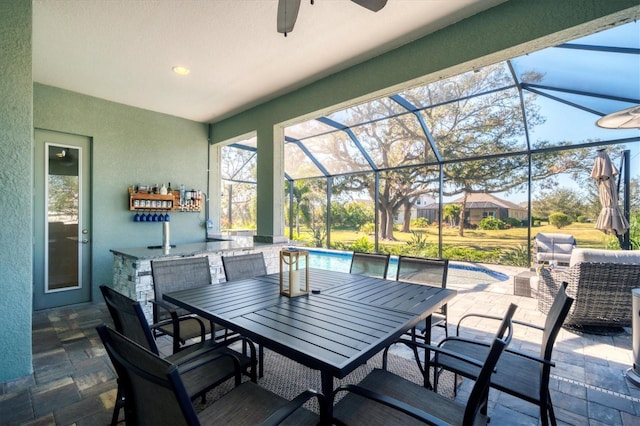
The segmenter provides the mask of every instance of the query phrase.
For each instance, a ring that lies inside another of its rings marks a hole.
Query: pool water
[[[484,283],[500,281],[505,281],[509,279],[508,275],[489,269],[483,266],[461,262],[449,262],[448,280],[461,281],[468,281],[471,283]],[[309,266],[315,268],[339,271],[340,272],[349,272],[352,254],[348,252],[333,250],[318,249],[298,247],[309,252]],[[391,278],[396,276],[397,270],[398,256],[391,256],[387,276]]]

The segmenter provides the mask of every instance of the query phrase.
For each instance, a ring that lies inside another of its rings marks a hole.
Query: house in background
[[[501,220],[509,218],[514,218],[519,220],[524,224],[528,219],[528,213],[527,208],[500,198],[492,194],[484,193],[469,193],[467,197],[465,209],[465,222],[469,225],[475,226],[484,218],[491,216]],[[417,209],[417,217],[427,217],[431,221],[438,221],[439,204],[433,203]],[[463,201],[463,196],[443,205],[457,204],[461,205]]]
[[[423,194],[418,196],[418,198],[415,203],[411,208],[411,212],[410,219],[413,220],[420,217],[419,212],[423,207],[436,203],[435,199],[425,194]],[[400,225],[404,224],[404,217],[405,219],[404,211],[405,211],[404,207],[400,207],[394,216],[394,224]]]

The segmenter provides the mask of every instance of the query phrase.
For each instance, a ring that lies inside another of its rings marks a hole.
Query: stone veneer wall
[[[153,310],[151,300],[154,300],[154,291],[150,259],[142,260],[114,253],[113,260],[113,288],[131,298],[140,302],[148,322],[153,323]],[[222,251],[211,252],[200,256],[207,256],[213,283],[225,282],[225,277],[221,259],[221,255],[229,256],[260,252],[264,253],[265,262],[268,273],[276,273],[279,269],[279,253],[282,247],[274,244],[274,246],[264,246],[251,249],[242,249],[222,252]],[[173,257],[167,257],[162,260],[169,260]]]

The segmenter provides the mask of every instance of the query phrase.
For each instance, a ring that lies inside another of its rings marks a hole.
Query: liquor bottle
[[[184,206],[186,202],[185,197],[185,186],[181,184],[179,188],[180,188],[180,206],[182,207]]]
[[[167,191],[168,194],[171,194],[173,190],[171,186],[171,185],[170,181],[168,184]]]

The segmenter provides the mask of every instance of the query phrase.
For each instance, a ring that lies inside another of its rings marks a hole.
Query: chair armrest
[[[459,330],[461,322],[466,318],[477,317],[486,319],[490,319],[502,321],[502,317],[483,314],[475,313],[471,313],[465,315],[461,317],[458,323],[456,330],[456,336],[459,336]],[[544,327],[539,326],[535,324],[517,320],[511,320],[512,324],[516,324],[536,329],[542,331],[544,330]]]
[[[177,365],[182,365],[187,363],[208,353],[217,351],[221,348],[226,347],[238,341],[246,341],[249,346],[252,358],[255,359],[256,350],[253,342],[247,338],[240,336],[235,336],[237,337],[230,338],[224,341],[220,341],[200,348],[183,356],[178,360],[171,361]]]
[[[162,300],[150,300],[151,303],[164,309],[167,310],[171,317],[171,320],[160,321],[150,325],[150,329],[156,329],[167,324],[172,323],[174,336],[174,352],[179,351],[179,346],[175,341],[180,335],[179,331],[180,327],[179,325],[180,321],[194,320],[198,322],[200,326],[200,331],[201,341],[205,341],[205,334],[206,328],[204,323],[192,313],[188,316],[179,316],[175,308],[170,304]],[[214,332],[212,328],[212,333]]]
[[[389,407],[398,410],[411,417],[430,425],[443,426],[449,424],[442,420],[417,408],[389,396],[381,394],[359,386],[350,384],[338,386],[334,392],[334,398],[337,393],[343,391],[351,392]]]
[[[218,352],[211,356],[206,357],[197,359],[191,362],[184,363],[178,364],[174,364],[178,368],[178,372],[181,374],[188,372],[201,367],[208,363],[213,362],[226,357],[231,358],[234,364],[235,376],[235,385],[238,386],[241,382],[241,376],[242,372],[239,359],[231,353],[225,352]]]
[[[402,343],[408,346],[412,347],[421,348],[427,350],[436,352],[436,356],[440,353],[460,360],[481,368],[484,365],[482,361],[458,353],[441,347],[423,343],[422,342],[412,341],[404,339],[399,339],[394,343]],[[450,340],[455,339],[460,340],[467,341],[471,343],[486,346],[490,346],[484,343],[472,341],[472,340],[454,337],[450,337],[443,340]],[[440,341],[439,345],[443,343]]]
[[[278,425],[284,421],[288,417],[301,407],[309,400],[314,397],[317,397],[319,406],[324,411],[326,410],[325,397],[322,393],[309,389],[299,394],[292,400],[280,408],[261,423],[264,426],[272,426]],[[323,413],[322,413],[320,418],[324,418]]]
[[[456,329],[456,335],[459,336],[459,332],[460,326],[463,320],[474,317],[487,319],[491,319],[499,321],[502,321],[502,317],[484,314],[475,313],[471,313],[469,314],[463,315],[459,320]]]
[[[552,361],[543,359],[538,356],[526,353],[519,350],[506,347],[504,351],[528,359],[550,366],[555,367],[555,363]],[[453,340],[462,341],[468,344],[470,344],[488,347],[491,346],[486,342],[482,342],[470,339],[463,338],[455,336],[450,337],[446,338],[439,342],[438,345],[439,346]],[[452,356],[450,351],[445,351],[441,348],[440,352],[445,353],[445,355]],[[464,361],[468,361],[464,359],[459,356],[455,356],[455,357]],[[437,367],[437,357],[435,361],[436,369]],[[496,370],[494,368],[494,373]]]
[[[541,331],[544,331],[544,327],[535,324],[517,320],[512,320],[512,323],[531,328]]]
[[[553,367],[555,367],[555,362],[541,358],[538,356],[530,354],[514,349],[512,349],[506,348],[505,351],[510,353],[530,360],[535,361],[541,364],[547,365]]]

